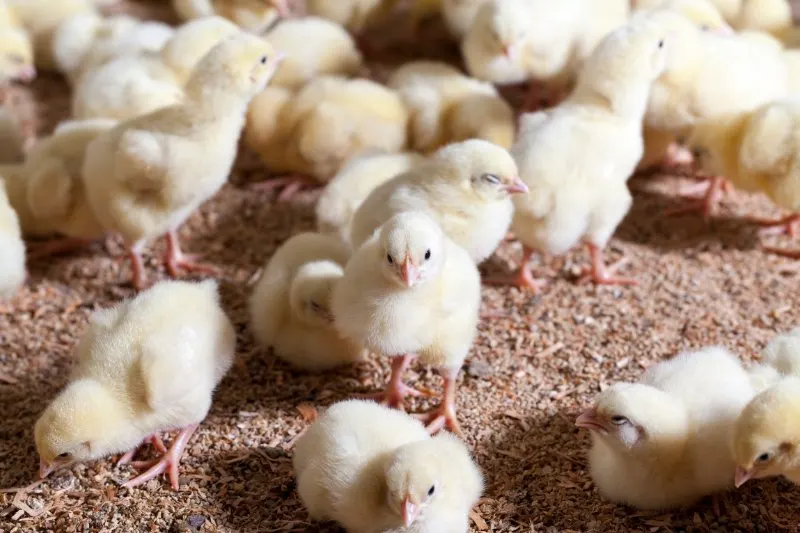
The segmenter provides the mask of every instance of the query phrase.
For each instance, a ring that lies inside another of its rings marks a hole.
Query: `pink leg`
[[[459,371],[459,367],[454,369],[442,369],[442,375],[444,382],[444,387],[442,401],[439,406],[431,412],[415,415],[415,417],[426,423],[428,432],[434,434],[446,428],[458,436],[463,438],[463,434],[458,423],[456,413],[456,404],[455,395],[457,386],[456,379]]]
[[[59,238],[46,241],[26,243],[28,260],[34,260],[55,255],[72,252],[90,246],[96,242],[95,240],[75,238]]]
[[[523,245],[523,255],[517,274],[510,276],[493,277],[484,279],[484,283],[491,285],[511,285],[523,288],[531,289],[536,294],[548,284],[546,280],[534,278],[531,272],[529,263],[531,258],[534,253],[533,249]]]
[[[709,179],[709,184],[704,195],[700,200],[696,200],[686,205],[665,211],[665,215],[670,216],[696,212],[701,212],[707,217],[711,215],[725,188],[726,180],[720,176],[714,176]]]
[[[767,234],[786,234],[793,238],[800,234],[800,214],[795,214],[776,220],[762,219],[753,217],[746,219],[751,222],[763,226],[762,233]]]
[[[430,394],[415,389],[410,387],[403,382],[403,374],[416,358],[417,355],[407,354],[400,356],[396,356],[392,358],[391,369],[391,376],[384,391],[379,393],[363,395],[361,397],[379,400],[383,404],[393,408],[404,410],[404,399],[409,396],[415,397],[426,396],[430,396]]]
[[[637,280],[631,278],[617,277],[614,273],[628,261],[627,257],[622,259],[616,263],[610,266],[605,265],[603,250],[594,244],[588,243],[587,245],[589,249],[591,258],[591,268],[578,282],[592,281],[597,284],[604,285],[634,285],[639,284]]]
[[[130,463],[136,454],[148,440],[158,452],[163,454],[168,451],[159,435],[155,434],[146,438],[144,442],[138,446],[127,452],[116,462],[117,466],[124,465]]]
[[[270,179],[266,181],[252,185],[251,189],[258,191],[273,191],[277,189],[282,189],[277,196],[277,201],[282,203],[290,201],[299,192],[304,189],[308,189],[318,187],[319,183],[312,178],[300,175],[289,175]]]
[[[148,470],[123,485],[123,487],[132,488],[145,483],[168,470],[171,485],[174,490],[178,490],[179,484],[178,467],[185,448],[189,440],[198,427],[197,423],[182,429],[170,447],[163,455],[161,459],[156,461],[149,466]]]
[[[146,284],[146,277],[142,257],[142,252],[143,242],[140,242],[128,247],[128,254],[131,262],[132,280],[132,284],[137,291],[140,291],[144,289]]]
[[[765,247],[761,247],[765,252],[774,254],[793,259],[800,259],[800,250],[789,250],[773,247]]]
[[[180,277],[181,271],[195,272],[207,274],[213,276],[219,275],[219,271],[215,268],[209,265],[200,264],[196,262],[197,257],[192,255],[186,255],[181,251],[178,236],[176,230],[171,230],[166,234],[167,244],[167,251],[164,259],[169,275],[174,278]]]

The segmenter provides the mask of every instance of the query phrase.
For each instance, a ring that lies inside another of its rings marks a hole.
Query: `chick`
[[[175,277],[180,269],[212,271],[182,255],[178,242],[177,229],[201,204],[214,195],[227,179],[237,151],[238,138],[244,123],[247,106],[252,98],[265,87],[282,59],[267,42],[251,35],[242,33],[220,42],[199,62],[187,84],[185,102],[123,123],[97,138],[88,146],[83,171],[84,181],[90,204],[105,230],[123,235],[131,260],[134,287],[144,288],[145,277],[141,255],[146,243],[166,233],[168,248],[165,260],[169,273]]]
[[[26,278],[25,257],[25,247],[22,237],[18,218],[8,199],[4,182],[0,172],[0,301],[10,298],[24,283]]]
[[[352,37],[340,26],[327,20],[315,17],[286,20],[269,32],[265,37],[273,47],[286,55],[286,59],[275,76],[271,86],[297,90],[318,77],[328,75],[351,77],[358,73],[363,68],[363,59]]]
[[[639,383],[618,383],[602,392],[593,406],[577,417],[576,426],[591,430],[592,446],[588,454],[591,477],[603,496],[613,501],[632,505],[641,509],[662,509],[690,505],[703,497],[732,487],[734,462],[729,446],[730,435],[737,417],[754,393],[749,377],[738,360],[723,348],[713,347],[692,353],[685,353],[649,368]]]
[[[651,85],[663,70],[671,41],[666,40],[668,33],[645,19],[616,30],[600,43],[581,71],[575,90],[562,104],[552,110],[526,115],[522,118],[519,138],[512,151],[522,178],[530,190],[530,194],[514,198],[515,213],[511,229],[523,245],[523,256],[517,275],[509,282],[536,290],[545,282],[533,278],[527,263],[535,250],[554,255],[564,254],[582,240],[587,244],[591,257],[591,268],[586,276],[599,284],[634,284],[634,280],[615,276],[615,271],[619,264],[607,267],[603,257],[603,249],[630,208],[632,200],[626,184],[643,152],[642,122]],[[510,280],[491,280],[506,283]]]
[[[767,32],[780,39],[787,37],[792,27],[792,8],[789,0],[711,0],[731,25],[738,31],[749,30],[757,30]]]
[[[287,15],[287,0],[172,0],[173,7],[182,20],[187,21],[214,15],[218,15],[231,21],[246,31],[260,35],[272,27],[281,15]]]
[[[167,471],[174,490],[179,488],[178,465],[186,444],[209,411],[213,391],[232,365],[236,335],[233,326],[220,306],[216,281],[190,282],[161,282],[135,298],[108,309],[97,311],[90,317],[88,327],[77,347],[78,361],[67,386],[46,409],[37,421],[34,430],[36,446],[40,459],[40,476],[45,477],[54,470],[78,462],[85,462],[136,449],[147,439],[174,428],[180,428],[180,432],[169,449],[143,473],[122,486],[132,489]]]
[[[483,477],[463,442],[446,433],[430,438],[420,423],[407,415],[370,402],[351,400],[332,405],[297,442],[293,460],[299,495],[313,520],[334,520],[353,533],[377,533],[395,531],[414,533],[438,532],[445,533],[466,533],[468,529],[468,514],[483,492]]]
[[[356,344],[342,338],[334,328],[331,302],[334,288],[343,275],[343,269],[350,255],[348,247],[334,238],[314,233],[302,233],[292,237],[282,245],[268,261],[260,278],[256,284],[249,303],[251,329],[259,343],[266,347],[272,346],[277,356],[300,368],[315,371],[327,370],[339,365],[355,362],[361,359],[363,350]]]
[[[397,70],[386,85],[399,92],[411,114],[410,125],[410,145],[415,150],[428,152],[450,143],[475,138],[487,140],[507,149],[513,144],[516,128],[514,111],[500,96],[491,84],[470,78],[447,64],[428,61],[417,61],[406,64]]]
[[[365,78],[350,80],[338,77],[320,77],[311,82],[294,97],[285,90],[271,88],[256,97],[249,109],[245,138],[249,146],[260,155],[270,170],[280,174],[291,173],[287,178],[270,180],[258,186],[263,190],[287,185],[278,200],[288,200],[301,187],[310,184],[327,182],[353,157],[370,150],[401,151],[406,147],[408,111],[397,93]]]
[[[414,153],[407,152],[395,154],[370,153],[351,159],[327,185],[320,196],[315,208],[318,232],[338,237],[343,242],[349,245],[352,228],[352,221],[357,209],[373,190],[387,181],[420,165],[425,161],[424,157]]]
[[[306,0],[307,14],[329,20],[355,34],[359,34],[368,27],[385,20],[397,4],[397,0],[339,0],[335,2],[328,0]]]
[[[505,236],[513,215],[512,194],[527,192],[527,188],[517,175],[517,167],[510,155],[505,149],[482,140],[472,140],[450,145],[439,150],[425,163],[377,187],[360,206],[353,217],[351,240],[354,247],[358,247],[368,239],[375,229],[396,214],[408,211],[422,211],[435,219],[449,238],[465,249],[474,262],[480,263],[491,255]]]
[[[34,65],[34,54],[32,44],[26,31],[20,28],[0,27],[0,89],[6,86],[13,81],[31,82],[36,76],[36,69]]]
[[[451,35],[460,41],[466,34],[470,28],[476,16],[479,9],[485,4],[493,0],[442,0],[442,16],[447,27]]]
[[[391,379],[387,387],[385,398],[390,405],[401,405],[405,396],[414,393],[402,382],[402,373],[416,353],[424,363],[437,366],[444,379],[443,402],[426,418],[433,433],[445,426],[456,432],[460,432],[455,413],[456,377],[475,337],[480,303],[480,275],[472,259],[466,251],[446,236],[434,219],[420,211],[410,211],[392,216],[355,253],[345,268],[344,276],[334,289],[333,312],[336,327],[344,335],[375,353],[393,358]]]

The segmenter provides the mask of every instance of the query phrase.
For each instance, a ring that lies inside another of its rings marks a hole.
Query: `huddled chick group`
[[[800,225],[800,109],[792,94],[800,88],[800,52],[788,48],[796,37],[786,0],[560,0],[408,0],[412,32],[423,18],[440,15],[462,51],[466,72],[437,61],[416,61],[400,66],[381,83],[369,72],[359,47],[366,30],[400,16],[395,0],[306,0],[304,10],[293,0],[173,0],[183,24],[176,28],[123,15],[103,16],[108,1],[82,1],[0,0],[0,82],[5,106],[0,131],[16,131],[25,155],[0,160],[0,298],[10,298],[26,280],[25,259],[63,253],[115,234],[124,240],[137,297],[93,314],[77,348],[78,362],[68,385],[42,414],[34,429],[42,476],[67,465],[118,454],[142,470],[129,489],[166,472],[176,489],[182,451],[210,408],[213,391],[233,363],[236,333],[220,305],[216,282],[165,281],[148,288],[143,252],[154,240],[165,236],[167,273],[217,273],[181,251],[177,230],[227,182],[242,138],[275,176],[253,188],[279,191],[278,201],[290,201],[302,189],[324,185],[316,209],[318,231],[293,235],[267,261],[249,299],[250,329],[257,342],[300,370],[322,371],[377,355],[391,359],[391,377],[376,401],[352,400],[331,406],[297,441],[293,457],[299,494],[313,519],[337,521],[350,532],[465,532],[469,511],[482,494],[483,478],[463,441],[456,411],[457,376],[474,342],[481,314],[481,265],[512,232],[524,251],[515,275],[484,279],[540,291],[546,284],[529,270],[533,254],[561,255],[585,243],[591,261],[583,278],[598,284],[635,284],[606,262],[604,249],[634,202],[626,183],[638,169],[689,159],[709,176],[697,206],[709,213],[725,184],[764,194],[790,214],[776,221],[756,221],[795,235]],[[759,365],[748,368],[719,346],[681,355],[650,368],[638,383],[623,383],[607,388],[575,424],[591,431],[590,473],[602,496],[644,509],[677,507],[759,477],[783,475],[800,483],[800,329],[772,341]],[[11,83],[31,81],[38,69],[59,71],[72,87],[72,118],[38,141],[16,119]],[[427,394],[404,383],[404,371],[416,360],[436,368],[444,381],[439,406],[429,413],[404,414],[405,398]],[[496,87],[522,83],[527,93],[520,118]],[[163,456],[150,463],[132,461],[138,448],[147,442]],[[167,448],[160,435],[172,428],[181,431]],[[764,247],[792,258],[800,252]]]

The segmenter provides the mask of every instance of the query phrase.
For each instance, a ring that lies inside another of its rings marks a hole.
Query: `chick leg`
[[[28,260],[33,260],[71,252],[85,248],[94,244],[95,240],[67,237],[65,238],[58,238],[46,241],[26,243],[27,254]]]
[[[501,277],[493,277],[484,279],[485,283],[491,285],[513,285],[522,288],[532,289],[534,293],[540,291],[547,284],[547,280],[534,278],[531,272],[530,264],[530,260],[534,253],[533,249],[523,245],[523,254],[521,262],[516,275]]]
[[[591,260],[591,266],[587,273],[582,276],[579,282],[592,281],[597,284],[604,285],[634,285],[639,284],[637,280],[631,278],[617,277],[614,273],[628,261],[627,257],[622,259],[609,267],[605,265],[603,249],[591,243],[587,243],[590,252]]]
[[[767,234],[786,234],[793,238],[800,234],[800,214],[794,214],[777,220],[771,220],[755,218],[748,218],[747,220],[753,223],[763,226],[762,233]]]
[[[800,259],[800,250],[789,250],[780,248],[772,247],[761,247],[765,252],[774,254],[793,259]]]
[[[170,230],[167,234],[167,251],[164,259],[168,272],[171,277],[176,278],[180,275],[182,270],[207,274],[213,276],[219,275],[219,271],[214,267],[196,262],[196,257],[191,255],[184,255],[180,248],[179,240],[176,230]]]
[[[116,465],[119,466],[130,463],[136,454],[148,440],[158,452],[163,454],[168,451],[159,435],[153,434],[145,439],[145,441],[131,450],[127,452],[117,461]]]
[[[280,203],[284,203],[292,200],[297,193],[304,189],[316,188],[320,184],[312,178],[300,175],[289,175],[284,177],[273,178],[257,184],[252,185],[251,188],[258,191],[272,191],[276,189],[282,189],[278,194],[276,200]]]
[[[430,434],[434,434],[446,428],[458,436],[463,438],[463,434],[458,423],[456,413],[456,404],[455,395],[457,386],[456,381],[460,368],[442,369],[441,373],[444,380],[444,387],[442,401],[439,407],[428,413],[419,414],[414,416],[426,423],[427,430]]]
[[[132,284],[137,291],[141,291],[145,288],[146,278],[142,256],[142,250],[144,246],[144,241],[140,241],[128,246],[128,254],[131,262],[132,280]]]
[[[405,384],[403,380],[403,374],[418,356],[411,354],[406,354],[392,358],[390,379],[384,391],[379,393],[363,395],[362,397],[378,400],[383,404],[393,408],[404,410],[404,402],[405,398],[411,396],[415,397],[430,396],[429,393],[412,388]]]
[[[178,491],[179,485],[178,467],[185,448],[189,440],[198,427],[198,424],[192,424],[181,430],[175,440],[167,451],[163,454],[162,458],[156,461],[143,473],[122,485],[124,487],[129,489],[145,483],[168,470],[168,475],[173,489]]]
[[[693,201],[686,205],[667,210],[663,213],[668,216],[672,216],[701,211],[705,217],[710,216],[719,200],[726,186],[726,180],[720,176],[713,176],[708,181],[708,185],[702,198],[698,200]]]

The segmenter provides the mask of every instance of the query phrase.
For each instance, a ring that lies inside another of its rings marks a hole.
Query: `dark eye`
[[[266,56],[262,56],[260,60],[260,62],[263,66],[264,65],[267,63],[268,59],[268,57]]]
[[[435,486],[432,485],[429,489],[427,494],[428,494],[429,497],[433,495],[435,492]]]
[[[389,264],[393,264],[394,261],[393,260],[392,256],[389,254],[387,254],[387,260]]]
[[[426,249],[425,257],[424,255],[425,260],[429,260],[431,256],[431,252],[429,248],[427,251]]]
[[[658,43],[658,47],[659,49],[663,48],[664,44],[664,40],[660,40]]]
[[[622,425],[628,423],[628,419],[624,416],[616,415],[611,418],[612,423],[615,425]]]
[[[756,462],[757,463],[763,463],[768,462],[771,458],[771,454],[768,452],[766,452],[757,457]]]
[[[487,173],[482,176],[483,180],[493,184],[500,184],[501,181],[496,175]]]
[[[700,30],[706,32],[710,30],[710,27],[708,25],[704,24],[705,25],[701,25]]]
[[[310,304],[312,309],[315,311],[319,311],[322,309],[320,305],[319,304],[315,302],[311,302]]]
[[[56,457],[63,459],[63,458],[67,458],[70,454],[67,452],[65,452],[60,454]]]

